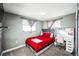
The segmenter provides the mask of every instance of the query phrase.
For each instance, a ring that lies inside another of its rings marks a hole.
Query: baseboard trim
[[[23,47],[27,45],[24,44],[22,45],[20,45],[20,46],[9,49],[2,51],[1,56],[6,53],[9,52],[10,52]]]

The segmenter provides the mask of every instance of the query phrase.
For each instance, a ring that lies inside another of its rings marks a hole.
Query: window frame
[[[24,19],[22,20],[22,29],[24,32],[27,32],[30,31],[31,32],[31,31],[36,31],[36,22],[35,21],[33,25],[30,25],[29,20]],[[25,21],[26,23],[24,23]],[[28,29],[27,29],[28,26]],[[26,24],[27,23],[27,24]]]

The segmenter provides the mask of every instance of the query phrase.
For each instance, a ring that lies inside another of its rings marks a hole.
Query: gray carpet
[[[59,47],[55,47],[53,46],[51,47],[43,53],[42,52],[41,56],[71,56],[73,55],[63,49],[62,48],[60,49]]]
[[[40,55],[41,56],[71,56],[73,55],[69,53],[63,49],[59,49],[58,47],[51,46],[53,47],[51,47]],[[27,47],[22,47],[24,48],[21,48],[11,52],[4,54],[7,56],[34,56],[34,55],[31,50],[31,49]]]

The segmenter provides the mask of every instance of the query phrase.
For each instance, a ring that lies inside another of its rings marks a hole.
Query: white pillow
[[[43,41],[36,38],[31,40],[34,41],[32,42],[39,43]]]
[[[51,33],[50,38],[54,37],[53,36],[53,33]]]
[[[43,35],[43,32],[41,30],[41,35]]]

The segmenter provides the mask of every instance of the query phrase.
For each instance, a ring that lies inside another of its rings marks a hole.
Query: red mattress
[[[54,42],[54,38],[52,38],[42,35],[43,36],[32,37],[27,39],[26,42],[26,46],[28,44],[30,46],[34,49],[34,51],[38,52],[42,49],[49,45],[50,44]],[[42,40],[42,42],[38,43],[32,41],[32,39],[37,39]],[[46,35],[47,35],[47,34],[46,33]]]

